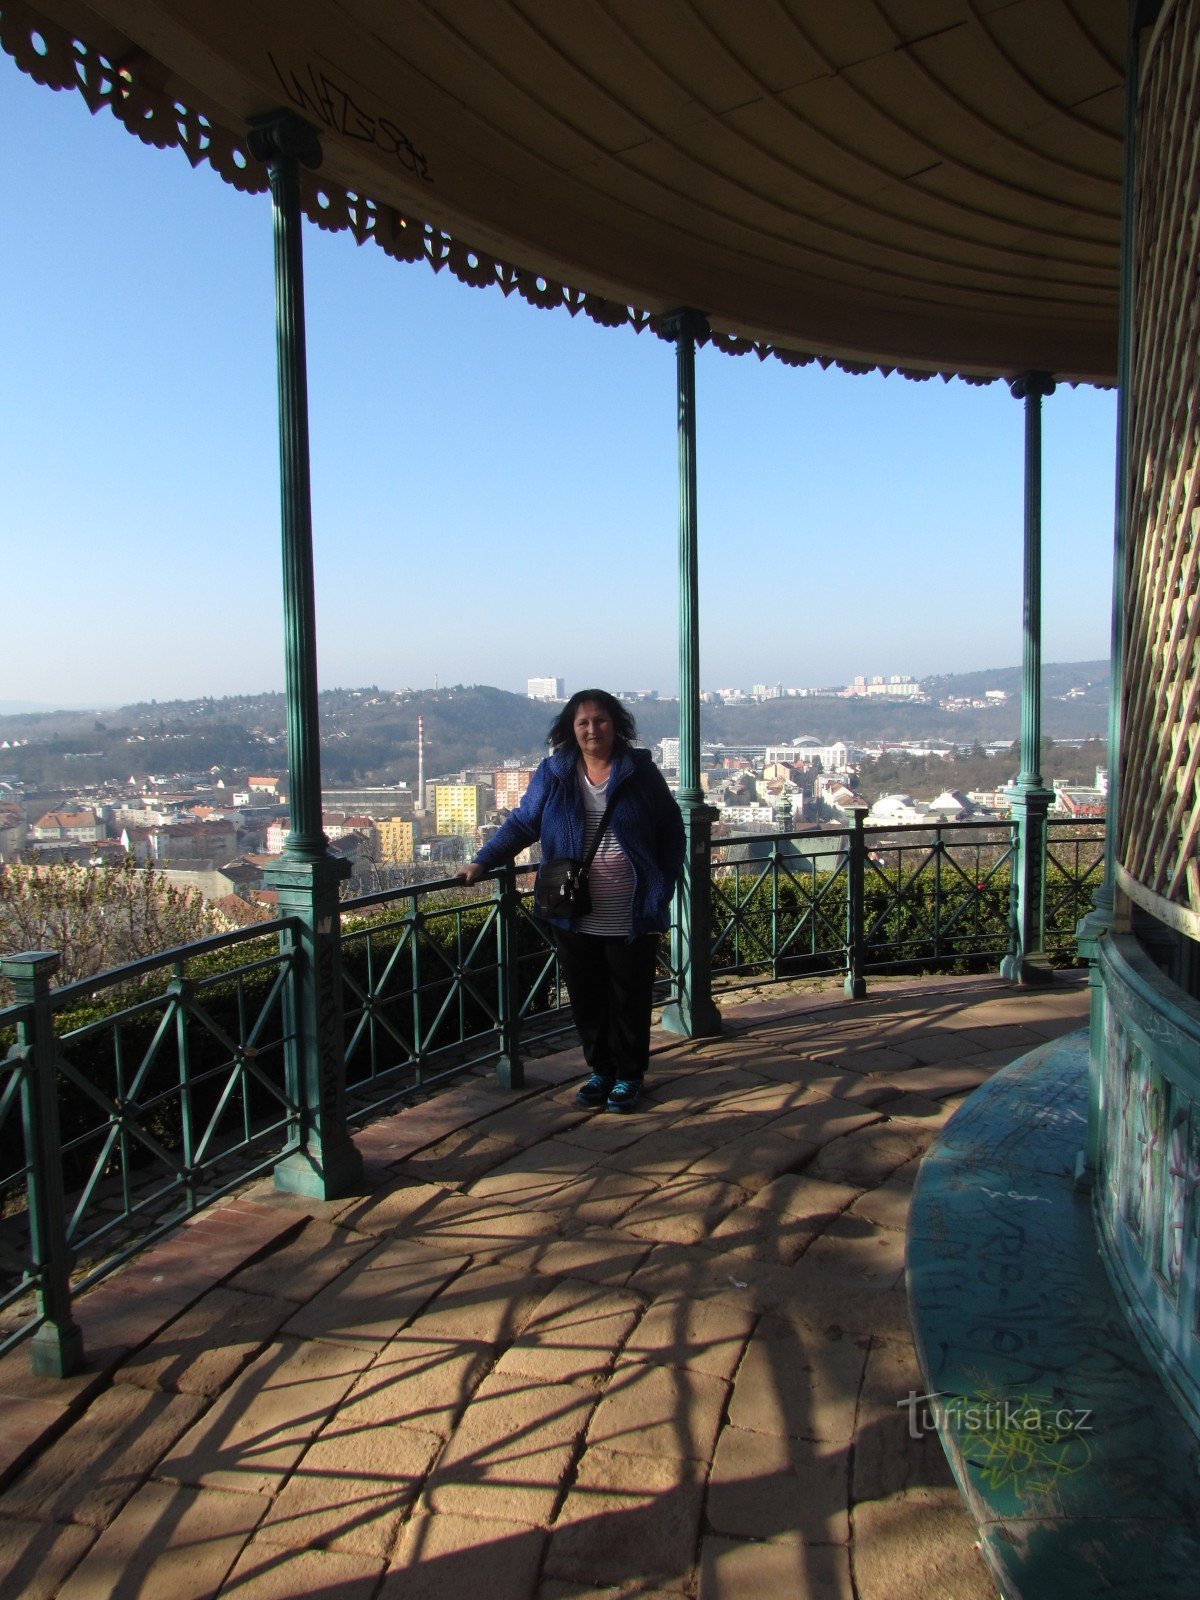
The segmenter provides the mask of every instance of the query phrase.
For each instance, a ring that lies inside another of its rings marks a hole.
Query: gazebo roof
[[[469,281],[637,327],[679,304],[703,310],[723,346],[847,364],[990,378],[1033,367],[1070,379],[1110,381],[1115,372],[1125,24],[1124,0],[472,0],[109,0],[38,0],[36,7],[0,2],[3,46],[33,75],[109,106],[141,137],[181,147],[244,188],[263,188],[266,177],[244,150],[247,117],[289,105],[321,129],[325,161],[305,195],[310,215],[410,260],[424,256]]]

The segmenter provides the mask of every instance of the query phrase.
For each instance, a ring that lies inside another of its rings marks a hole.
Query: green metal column
[[[280,111],[250,121],[251,153],[268,164],[273,206],[281,483],[283,577],[289,780],[290,828],[280,863],[263,875],[277,893],[279,915],[296,919],[295,964],[290,992],[288,1062],[289,1088],[302,1107],[299,1143],[275,1168],[278,1188],[318,1198],[331,1198],[352,1191],[362,1178],[362,1163],[346,1125],[339,901],[339,883],[351,873],[349,863],[330,856],[322,821],[302,246],[299,167],[317,168],[322,155],[317,131],[290,112]]]
[[[73,1317],[70,1278],[73,1257],[68,1243],[56,1072],[56,1045],[49,984],[61,960],[56,952],[32,952],[7,957],[0,964],[0,974],[13,982],[15,1003],[28,1009],[18,1014],[16,1050],[24,1059],[21,1102],[29,1169],[27,1188],[30,1251],[36,1279],[36,1301],[42,1320],[30,1343],[30,1366],[37,1376],[66,1377],[84,1366],[83,1336]]]
[[[867,857],[865,834],[865,820],[869,807],[862,802],[852,805],[852,828],[847,840],[847,965],[843,988],[847,1000],[858,1000],[866,997],[865,966],[865,884]]]
[[[679,664],[680,744],[678,801],[684,821],[686,849],[678,896],[672,960],[679,977],[678,1001],[665,1009],[661,1025],[669,1031],[695,1038],[719,1035],[723,1024],[712,998],[711,961],[711,832],[717,811],[705,803],[700,781],[700,715],[695,362],[696,343],[709,337],[708,321],[698,312],[685,307],[664,318],[664,333],[675,341],[677,358],[679,467]]]
[[[1047,814],[1054,794],[1044,786],[1040,769],[1041,751],[1041,398],[1054,392],[1055,384],[1046,372],[1027,372],[1014,379],[1010,386],[1013,397],[1025,402],[1024,577],[1024,633],[1021,712],[1021,767],[1011,811],[1019,834],[1012,898],[1012,947],[1001,968],[1004,977],[1027,984],[1051,981],[1054,972],[1044,950]]]

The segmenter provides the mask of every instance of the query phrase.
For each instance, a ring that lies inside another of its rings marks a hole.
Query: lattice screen
[[[1122,883],[1135,899],[1176,927],[1200,937],[1200,596],[1200,230],[1200,0],[1177,0],[1154,44],[1140,94],[1133,363],[1129,394],[1130,422],[1120,860]]]

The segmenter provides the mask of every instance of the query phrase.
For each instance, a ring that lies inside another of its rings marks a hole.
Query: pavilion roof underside
[[[1063,378],[1108,382],[1115,376],[1126,10],[1123,0],[620,0],[204,0],[38,0],[36,7],[0,2],[3,44],[34,76],[109,76],[108,105],[144,138],[164,128],[163,106],[199,119],[199,132],[168,139],[250,189],[264,181],[243,153],[246,118],[288,105],[321,129],[325,157],[309,198],[309,212],[411,260],[422,254],[466,278],[615,322],[644,320],[684,304],[704,312],[728,349],[745,339],[784,358],[993,378],[1036,367]],[[70,40],[71,62],[51,39],[27,40],[38,19]]]

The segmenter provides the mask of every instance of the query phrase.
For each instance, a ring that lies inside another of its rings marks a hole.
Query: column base
[[[714,1004],[697,1006],[694,1011],[690,1008],[685,1009],[681,1004],[674,1002],[664,1008],[659,1022],[664,1031],[685,1037],[698,1038],[720,1037],[723,1032],[723,1022],[720,1012]]]
[[[70,1322],[62,1326],[47,1322],[35,1332],[30,1342],[30,1366],[34,1375],[44,1377],[65,1378],[79,1371],[84,1365],[85,1355],[82,1331],[76,1324]]]
[[[515,1090],[525,1087],[524,1067],[522,1058],[502,1055],[497,1060],[495,1070],[495,1080],[499,1087],[509,1090]]]
[[[355,1193],[362,1187],[363,1163],[360,1153],[350,1140],[337,1142],[333,1150],[326,1146],[319,1156],[314,1152],[303,1149],[296,1150],[281,1160],[274,1169],[275,1186],[279,1191],[319,1200],[339,1199]]]
[[[843,990],[845,997],[849,1000],[860,1000],[866,998],[867,990],[865,978],[847,975],[843,984]]]
[[[1030,986],[1043,986],[1055,982],[1055,970],[1045,956],[1034,955],[1029,957],[1019,956],[1006,956],[1001,964],[1000,975],[1008,981]]]

